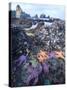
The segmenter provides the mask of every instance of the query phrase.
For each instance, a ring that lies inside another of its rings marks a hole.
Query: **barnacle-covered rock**
[[[52,50],[59,49],[63,51],[64,51],[65,45],[65,30],[64,21],[60,20],[57,21],[56,19],[50,26],[49,25],[47,29],[45,25],[43,25],[39,28],[36,29],[35,33],[35,37],[39,44],[40,45],[44,45],[42,47],[46,49],[47,50],[51,51]]]
[[[22,75],[21,73],[22,76],[21,77],[24,84],[25,85],[36,85],[38,81],[38,77],[42,70],[42,69],[41,65],[36,61],[38,60],[33,59],[32,60],[25,64],[23,68],[22,66]]]
[[[48,60],[49,66],[49,73],[48,77],[49,79],[52,84],[60,84],[65,83],[65,77],[64,79],[65,75],[65,70],[63,69],[65,69],[64,65],[65,67],[65,63],[61,58],[61,60],[54,58]]]

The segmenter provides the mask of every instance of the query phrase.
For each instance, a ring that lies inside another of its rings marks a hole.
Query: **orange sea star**
[[[55,51],[55,54],[56,58],[60,58],[64,59],[64,53],[61,51]]]
[[[48,53],[46,51],[40,50],[41,51],[37,54],[37,58],[39,62],[42,62],[48,59]]]

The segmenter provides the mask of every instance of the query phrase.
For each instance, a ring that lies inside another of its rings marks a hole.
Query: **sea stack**
[[[22,10],[20,6],[18,4],[16,7],[16,18],[20,18],[21,16]]]

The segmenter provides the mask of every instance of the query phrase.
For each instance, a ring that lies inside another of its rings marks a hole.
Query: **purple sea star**
[[[18,66],[19,66],[24,62],[26,62],[27,58],[27,57],[28,56],[22,55],[15,61],[18,62]]]
[[[49,58],[49,59],[55,57],[55,52],[53,51],[48,54]]]

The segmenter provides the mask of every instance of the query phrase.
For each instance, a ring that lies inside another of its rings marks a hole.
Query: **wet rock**
[[[65,45],[65,32],[64,21],[60,20],[59,21],[55,21],[49,26],[48,27],[50,28],[46,28],[46,26],[44,25],[37,29],[36,28],[35,36],[37,41],[41,41],[39,42],[37,43],[39,43],[42,45],[43,43],[43,45],[46,50],[50,50],[51,51],[56,49],[60,49],[60,50],[64,51]],[[41,42],[42,43],[40,43],[40,42]]]
[[[41,72],[42,71],[42,68],[41,65],[39,63],[37,63],[37,61],[34,61],[34,60],[33,61],[30,61],[31,62],[26,64],[22,69],[22,80],[25,83],[25,85],[30,85],[31,83],[32,85],[36,85],[38,81],[38,76]],[[36,65],[34,63],[36,63]],[[33,81],[32,80],[33,80]],[[32,82],[31,82],[32,81]]]

